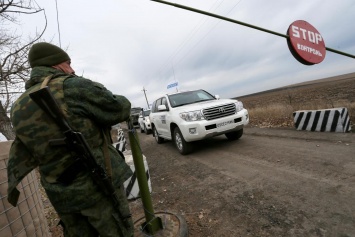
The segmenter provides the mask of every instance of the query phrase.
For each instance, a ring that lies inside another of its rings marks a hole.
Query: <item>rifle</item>
[[[81,165],[88,171],[95,183],[96,183],[106,196],[110,198],[120,218],[123,222],[127,229],[129,229],[131,224],[127,221],[132,215],[123,216],[119,208],[119,199],[116,193],[115,187],[114,187],[110,178],[103,167],[98,164],[87,142],[81,133],[73,130],[64,116],[56,100],[50,90],[48,86],[47,86],[29,94],[30,98],[47,114],[53,119],[60,128],[65,137],[62,139],[56,139],[50,140],[50,145],[55,146],[62,145],[66,145],[70,151],[75,152],[77,157],[72,166],[68,168],[64,173],[71,173],[70,168]],[[68,183],[67,179],[62,183]],[[64,178],[67,175],[60,175]]]

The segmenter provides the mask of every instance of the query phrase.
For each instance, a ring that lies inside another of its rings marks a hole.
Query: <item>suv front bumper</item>
[[[196,141],[215,136],[239,130],[249,123],[249,115],[247,110],[243,109],[236,114],[226,117],[213,120],[204,120],[189,122],[184,121],[180,124],[179,128],[183,135],[184,139],[188,142]]]

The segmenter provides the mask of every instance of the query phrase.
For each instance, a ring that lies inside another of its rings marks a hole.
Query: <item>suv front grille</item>
[[[208,109],[203,109],[203,113],[206,120],[212,120],[228,116],[232,115],[236,113],[236,107],[234,103],[230,103],[232,104],[227,104],[215,107],[207,108]]]

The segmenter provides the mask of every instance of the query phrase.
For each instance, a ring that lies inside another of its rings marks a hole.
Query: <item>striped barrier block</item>
[[[130,167],[133,173],[133,175],[124,182],[124,186],[127,198],[128,199],[136,199],[140,197],[140,192],[139,188],[133,160],[133,157],[131,153],[131,150],[126,150],[126,141],[123,130],[120,128],[118,128],[117,142],[112,145],[124,156],[125,160],[125,161]],[[151,193],[151,184],[149,171],[148,164],[144,155],[142,155],[145,168],[145,174],[147,178],[149,190]]]
[[[118,151],[123,152],[126,150],[126,141],[123,130],[120,128],[118,128],[117,142],[112,145],[118,150]]]
[[[128,179],[124,182],[124,186],[126,193],[127,199],[136,199],[140,197],[140,192],[139,188],[133,160],[133,156],[128,153],[131,151],[128,151],[124,153],[126,162],[130,167],[133,173],[133,175]],[[146,162],[146,158],[143,154],[143,158],[145,169],[145,174],[147,178],[149,190],[151,193],[151,186],[150,175],[147,160]]]
[[[321,132],[347,132],[351,131],[350,123],[350,119],[347,108],[332,108],[334,109],[314,110],[306,110],[296,111],[293,113],[294,121],[295,126],[297,130],[318,131]]]

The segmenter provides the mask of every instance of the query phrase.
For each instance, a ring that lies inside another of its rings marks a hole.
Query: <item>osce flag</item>
[[[168,85],[167,88],[168,89],[178,86],[178,82],[174,82],[174,83]]]

